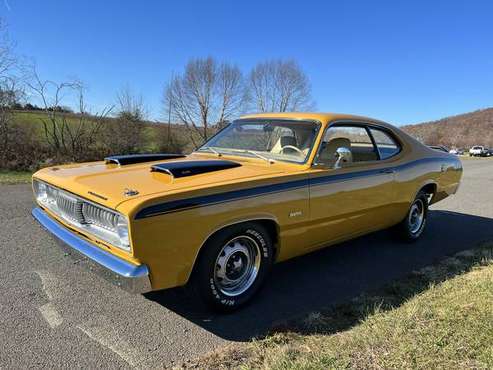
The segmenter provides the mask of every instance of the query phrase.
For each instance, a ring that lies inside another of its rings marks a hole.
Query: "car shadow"
[[[249,305],[231,314],[214,314],[199,307],[194,299],[189,297],[180,288],[148,293],[145,297],[158,303],[188,320],[224,339],[235,341],[246,341],[263,335],[274,328],[283,326],[288,320],[315,311],[323,311],[332,306],[347,302],[366,291],[375,289],[407,275],[414,271],[474,246],[493,237],[493,219],[454,212],[430,210],[427,229],[418,242],[409,244],[396,241],[387,230],[378,232],[275,265],[265,286]]]

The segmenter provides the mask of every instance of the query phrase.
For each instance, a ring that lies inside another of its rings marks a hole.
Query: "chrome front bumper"
[[[80,237],[62,225],[51,217],[41,208],[37,207],[32,210],[32,215],[59,243],[66,252],[72,257],[80,260],[80,256],[89,262],[90,269],[107,280],[129,292],[136,293],[143,293],[152,291],[149,276],[149,271],[146,265],[134,265],[110,253],[103,250]]]

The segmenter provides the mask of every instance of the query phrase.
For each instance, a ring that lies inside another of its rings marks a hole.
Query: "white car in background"
[[[472,156],[479,156],[483,157],[486,156],[490,156],[490,152],[486,147],[482,146],[473,146],[469,151],[469,155]]]
[[[454,148],[449,151],[450,154],[459,155],[463,155],[464,153],[464,151],[462,149]]]

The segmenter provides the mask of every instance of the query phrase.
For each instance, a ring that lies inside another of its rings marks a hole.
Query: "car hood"
[[[289,166],[278,162],[271,164],[256,160],[231,159],[227,161],[198,155],[190,155],[183,158],[150,162],[122,166],[114,163],[96,162],[49,167],[36,172],[33,177],[110,208],[116,209],[123,201],[156,194],[160,195],[244,181],[254,178],[263,178],[286,172]],[[216,162],[230,162],[236,165],[216,165]],[[177,172],[175,168],[185,168],[185,171]],[[205,162],[209,162],[213,166],[209,168]],[[201,170],[195,171],[198,166]],[[167,170],[172,167],[172,171]]]

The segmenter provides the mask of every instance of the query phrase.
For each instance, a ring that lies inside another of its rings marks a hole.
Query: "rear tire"
[[[420,191],[412,203],[406,216],[395,228],[398,237],[403,240],[409,242],[415,242],[422,234],[426,225],[428,213],[428,195],[424,191]]]
[[[271,267],[273,260],[273,251],[272,240],[269,234],[262,225],[251,222],[231,226],[220,231],[211,237],[204,246],[204,250],[199,257],[189,284],[189,289],[205,303],[211,309],[223,312],[231,312],[246,304],[255,295],[262,285]]]

